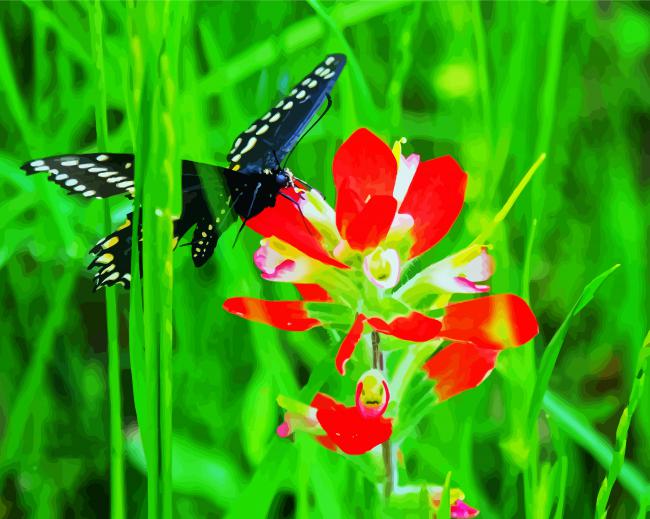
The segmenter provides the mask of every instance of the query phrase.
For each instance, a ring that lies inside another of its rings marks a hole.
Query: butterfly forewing
[[[132,197],[134,192],[134,156],[129,154],[92,153],[94,154],[76,154],[57,156],[34,160],[20,166],[27,174],[48,173],[48,180],[52,181],[64,188],[71,194],[78,194],[88,198],[105,198],[119,194]]]
[[[240,165],[241,171],[258,170],[268,167],[276,167],[291,150],[297,142],[306,126],[319,108],[334,85],[346,61],[345,55],[340,54],[330,54],[295,86],[290,93],[236,138],[227,158],[232,168]]]

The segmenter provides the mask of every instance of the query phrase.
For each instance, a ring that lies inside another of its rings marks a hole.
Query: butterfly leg
[[[251,201],[248,212],[246,217],[244,217],[241,225],[237,233],[236,237],[234,241],[233,246],[234,247],[237,241],[247,222],[250,218],[258,192],[262,185],[259,181],[256,186],[252,196]]]
[[[307,220],[305,216],[299,203],[295,200],[289,196],[282,192],[279,192],[279,196],[280,195],[288,200],[297,207],[297,208],[301,215],[303,223],[304,224],[306,229],[309,233],[313,235],[312,231],[311,230],[307,224]]]

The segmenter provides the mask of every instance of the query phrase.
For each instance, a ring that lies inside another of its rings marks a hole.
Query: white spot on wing
[[[250,133],[254,131],[256,129],[257,125],[256,124],[252,124],[245,132],[246,133]]]
[[[80,184],[74,187],[75,192],[76,191],[79,192],[85,191],[86,187],[85,185],[81,184]]]
[[[80,164],[78,167],[81,169],[87,169],[92,167],[95,165],[92,163],[88,163],[84,164]]]
[[[305,97],[306,93],[306,91],[305,90],[301,90],[296,96],[297,99],[303,99]]]
[[[241,158],[241,154],[237,153],[239,154],[237,154],[231,158],[231,161],[234,162],[238,162]]]
[[[45,163],[44,162],[43,160],[35,160],[30,163],[30,166],[35,167],[41,166]]]
[[[46,166],[41,166],[34,168],[36,172],[37,171],[48,171],[50,169],[49,166],[45,165]]]
[[[84,198],[85,197],[90,197],[96,194],[96,191],[92,190],[89,190],[83,193]]]
[[[69,177],[68,176],[68,175],[64,173],[60,173],[62,174],[58,174],[55,178],[55,180],[59,181],[64,180]]]
[[[306,86],[310,81],[310,77],[308,77],[304,79],[301,84],[302,86]]]
[[[73,160],[62,161],[61,164],[61,165],[66,166],[77,166],[79,162],[78,158]]]
[[[114,171],[106,171],[108,172],[103,172],[98,174],[99,177],[104,178],[109,177],[118,173]]]
[[[101,154],[96,157],[96,160],[101,162],[109,159],[109,156],[105,154]]]
[[[313,80],[311,80],[307,86],[312,89],[316,87],[318,83],[315,79]]]
[[[269,124],[265,124],[257,130],[256,135],[261,135],[265,133],[269,128]]]
[[[103,167],[94,167],[87,170],[91,173],[97,173],[102,172],[107,170],[107,168]]]
[[[329,66],[330,65],[335,61],[335,58],[331,56],[329,56],[325,61],[325,65]]]
[[[240,153],[242,154],[246,153],[252,149],[255,145],[257,141],[257,137],[251,137],[244,148],[242,149]]]
[[[293,101],[289,101],[283,108],[285,110],[290,110],[293,106],[294,105]]]
[[[319,75],[321,74],[324,69],[324,67],[323,66],[319,66],[314,72],[314,74]]]
[[[117,186],[119,188],[124,188],[129,187],[133,185],[133,181],[129,180],[118,183]]]
[[[330,78],[334,77],[335,73],[334,71],[328,74],[329,75],[324,76],[324,79],[332,79]]]
[[[263,121],[267,120],[271,115],[271,112],[267,112],[261,119]]]
[[[274,114],[269,121],[273,123],[279,120],[281,116],[279,112],[275,114]]]
[[[66,187],[67,186],[71,186],[69,187],[76,185],[78,182],[78,180],[73,178],[69,179],[65,182]]]

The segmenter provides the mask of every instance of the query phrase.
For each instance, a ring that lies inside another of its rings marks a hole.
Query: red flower
[[[311,432],[322,445],[332,450],[339,449],[347,454],[356,455],[367,452],[390,438],[392,431],[392,420],[383,417],[390,398],[388,387],[381,373],[371,369],[360,378],[357,387],[354,406],[347,407],[328,396],[319,392],[308,407],[285,398],[279,398],[280,404],[287,409],[285,420],[278,429],[278,435],[285,437],[295,431],[300,430]]]
[[[537,333],[537,322],[525,302],[513,295],[490,296],[443,307],[435,304],[436,296],[457,293],[482,294],[490,289],[486,283],[495,268],[486,246],[473,246],[427,267],[397,288],[402,278],[404,264],[434,246],[452,226],[462,208],[467,177],[456,162],[449,156],[421,162],[418,155],[402,157],[399,142],[392,150],[367,129],[355,132],[338,150],[334,159],[333,172],[337,195],[335,212],[315,190],[290,200],[279,198],[275,207],[265,211],[249,221],[249,226],[265,237],[254,259],[265,280],[306,284],[313,288],[301,291],[305,301],[271,302],[245,298],[228,299],[223,306],[226,310],[242,317],[288,330],[301,331],[317,326],[354,321],[336,356],[336,367],[342,373],[366,327],[408,342],[425,342],[436,338],[451,340],[453,344],[439,352],[427,363],[426,370],[436,380],[439,397],[445,398],[476,385],[493,369],[497,351],[525,343]],[[329,320],[338,311],[341,318]]]
[[[480,384],[494,368],[498,353],[503,349],[520,346],[531,340],[538,332],[538,327],[535,317],[525,301],[517,296],[507,294],[486,297],[449,305],[443,318],[440,336],[454,342],[437,353],[425,364],[424,368],[430,378],[436,381],[435,391],[441,401]]]

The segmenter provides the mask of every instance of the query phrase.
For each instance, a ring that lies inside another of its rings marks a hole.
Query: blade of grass
[[[144,46],[144,70],[139,119],[136,167],[143,176],[143,284],[145,359],[148,411],[148,516],[172,519],[172,445],[171,441],[172,423],[172,366],[173,236],[173,219],[180,214],[180,193],[176,188],[180,175],[175,124],[176,75],[182,13],[172,9],[169,2],[136,5],[137,28]],[[160,25],[152,26],[151,20],[158,20]]]
[[[561,348],[569,328],[572,319],[591,301],[602,284],[620,265],[615,265],[599,275],[586,285],[577,301],[547,346],[542,357],[528,415],[528,425],[527,429],[532,436],[541,407],[543,398],[546,391]]]
[[[580,412],[551,391],[546,391],[543,398],[543,408],[555,420],[558,425],[574,442],[582,447],[592,455],[594,459],[604,467],[609,469],[615,454],[614,450],[605,437],[594,429]],[[630,461],[624,461],[619,474],[618,479],[622,485],[639,504],[647,503],[650,496],[650,484],[644,475]]]
[[[450,492],[451,476],[451,472],[447,472],[444,483],[441,495],[440,502],[437,513],[437,519],[450,519]]]
[[[485,28],[481,11],[481,2],[474,0],[471,5],[473,30],[476,43],[476,47],[478,71],[478,78],[481,101],[481,105],[485,138],[487,142],[489,151],[488,158],[492,158],[494,145],[493,138],[493,111],[491,103],[488,58],[486,47],[485,34]]]
[[[7,419],[7,424],[0,447],[0,495],[3,488],[8,468],[16,459],[20,452],[26,426],[32,411],[32,407],[39,391],[41,391],[46,368],[51,358],[57,336],[66,321],[74,287],[77,273],[75,269],[67,269],[53,291],[50,306],[40,332],[34,343],[34,351],[21,382]]]
[[[598,493],[596,504],[595,519],[605,519],[607,515],[607,505],[612,489],[624,463],[627,443],[627,439],[633,415],[639,403],[643,391],[645,380],[645,375],[650,357],[650,330],[646,336],[638,356],[636,371],[636,375],[633,381],[630,397],[627,405],[623,411],[616,432],[616,436],[613,457],[606,476],[603,481]]]
[[[110,426],[110,513],[112,518],[117,519],[125,517],[124,451],[122,431],[120,370],[120,358],[118,336],[119,332],[118,323],[116,287],[105,287],[108,361],[108,382],[109,386]],[[101,3],[96,0],[90,9],[93,25],[90,32],[95,65],[96,79],[95,123],[96,129],[98,150],[108,150],[108,130],[106,106],[106,91],[103,44],[103,15]],[[104,203],[104,223],[105,231],[108,235],[112,228],[110,203],[107,199]]]
[[[359,94],[359,98],[364,112],[367,116],[376,113],[376,109],[371,92],[355,53],[351,47],[336,20],[327,12],[322,4],[317,0],[307,0],[307,2],[318,16],[329,29],[333,35],[340,43],[344,50],[356,84]]]

